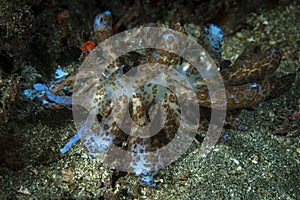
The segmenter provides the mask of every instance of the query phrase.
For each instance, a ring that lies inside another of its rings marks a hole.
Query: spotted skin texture
[[[99,43],[103,42],[106,38],[108,38],[113,35],[112,24],[112,13],[111,15],[110,11],[106,11],[106,12],[98,14],[95,18],[94,23],[94,35],[95,35],[97,39],[96,41]]]
[[[118,145],[125,150],[131,152],[130,156],[126,158],[130,163],[127,167],[148,186],[154,186],[153,177],[164,164],[164,157],[149,155],[167,144],[178,134],[183,134],[189,130],[188,121],[180,117],[180,108],[178,99],[171,88],[167,88],[153,83],[142,84],[144,80],[138,80],[133,84],[140,85],[130,97],[121,93],[117,99],[113,99],[113,94],[122,89],[130,80],[120,78],[126,71],[120,61],[116,61],[106,68],[100,77],[87,70],[84,74],[69,76],[64,81],[60,81],[51,88],[52,93],[56,93],[66,85],[70,84],[76,78],[86,83],[73,93],[74,105],[79,104],[87,110],[88,116],[77,133],[80,137],[83,145],[88,151],[91,156],[97,157],[102,153],[108,151],[113,143],[121,140],[125,145]],[[283,76],[279,78],[273,75],[281,60],[281,52],[276,48],[263,48],[252,41],[232,65],[229,61],[221,61],[221,52],[211,56],[219,66],[225,86],[227,101],[226,106],[228,110],[257,106],[271,96],[277,96],[290,88],[295,78],[294,74]],[[187,99],[195,92],[199,106],[210,108],[211,102],[208,90],[195,67],[185,61],[180,60],[179,56],[169,51],[176,49],[181,49],[174,34],[174,30],[184,33],[183,28],[178,24],[171,24],[169,29],[160,36],[159,44],[167,50],[155,49],[146,49],[146,62],[150,64],[164,64],[167,71],[171,69],[177,70],[184,78],[193,88],[184,88],[184,95]],[[99,44],[112,35],[112,18],[110,12],[107,11],[96,16],[94,26],[94,32],[97,44]],[[162,116],[162,128],[155,136],[142,137],[140,136],[148,132],[147,125],[159,117]],[[146,80],[154,80],[159,68],[141,68],[140,73],[144,74]],[[122,131],[119,125],[132,123],[129,136]],[[57,103],[52,101],[51,107],[55,109],[63,107],[63,103]],[[90,62],[93,66],[101,65],[101,59]],[[205,116],[200,116],[199,126],[205,122]],[[48,92],[44,94],[44,100],[51,100]],[[130,117],[124,119],[124,113],[129,113]],[[172,75],[174,80],[180,80],[176,75]],[[209,84],[213,84],[213,80],[206,80]],[[206,47],[205,41],[199,41]],[[214,54],[210,51],[208,47],[208,53]],[[220,104],[226,101],[222,99]],[[101,119],[95,119],[100,115]]]
[[[242,53],[236,60],[233,65],[225,67],[221,70],[221,74],[223,78],[225,85],[237,85],[249,82],[253,82],[260,79],[264,79],[275,72],[279,65],[281,61],[282,56],[280,51],[276,48],[270,48],[262,51],[262,47],[257,45],[253,42],[249,43],[245,49]]]

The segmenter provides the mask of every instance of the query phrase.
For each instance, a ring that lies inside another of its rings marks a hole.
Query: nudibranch
[[[49,85],[41,84],[35,84],[32,89],[25,90],[23,94],[33,100],[39,100],[45,107],[57,109],[65,107],[72,110],[72,105],[79,103],[88,111],[87,116],[80,129],[60,151],[65,154],[74,143],[81,139],[83,145],[88,151],[90,155],[95,157],[109,150],[112,145],[116,145],[130,153],[127,159],[129,164],[126,168],[140,178],[147,186],[156,186],[153,177],[164,163],[164,157],[152,159],[149,152],[154,152],[168,143],[179,133],[184,133],[188,123],[179,117],[180,111],[178,100],[176,96],[172,91],[154,83],[148,83],[135,90],[131,96],[121,96],[118,102],[113,101],[114,92],[124,84],[124,80],[120,78],[127,70],[121,60],[117,60],[106,68],[102,75],[89,80],[89,84],[85,84],[72,94],[78,102],[72,102],[72,96],[65,96],[56,94],[71,85],[76,75],[67,75],[60,70],[56,70],[56,80]],[[221,45],[224,35],[221,29],[215,25],[211,25],[203,31],[199,41],[213,59],[219,68],[225,87],[227,102],[226,106],[228,110],[257,106],[271,96],[277,96],[290,88],[295,78],[295,74],[278,77],[273,74],[281,62],[281,52],[276,48],[263,48],[252,41],[232,65],[231,61],[221,60]],[[145,49],[146,63],[160,63],[175,69],[189,82],[196,95],[199,106],[210,108],[211,102],[208,90],[199,82],[200,76],[190,63],[184,63],[177,54],[158,49]],[[112,15],[107,11],[96,16],[94,24],[94,35],[98,44],[104,41],[113,35],[112,26]],[[148,123],[156,120],[157,112],[156,105],[162,105],[165,122],[161,131],[156,135],[149,137],[138,137],[143,131],[148,132],[143,128]],[[178,48],[172,34],[174,30],[185,33],[183,28],[178,24],[171,24],[168,30],[161,37],[162,45],[172,48]],[[130,117],[135,124],[130,136],[126,135],[120,128],[120,123],[128,123],[119,121],[128,108],[123,102],[129,102]],[[148,74],[147,70],[140,73]]]

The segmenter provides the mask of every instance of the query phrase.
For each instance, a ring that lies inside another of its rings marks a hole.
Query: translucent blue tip
[[[153,180],[153,178],[154,174],[150,174],[148,175],[144,175],[140,177],[141,182],[142,182],[148,186],[149,187],[156,187],[156,184]]]
[[[78,133],[76,133],[69,141],[64,147],[60,149],[60,152],[63,154],[67,152],[73,145],[75,143],[80,139],[80,137]]]

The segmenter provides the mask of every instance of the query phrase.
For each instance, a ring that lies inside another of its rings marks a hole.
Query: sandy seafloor
[[[188,152],[177,161],[161,171],[155,178],[158,185],[154,188],[150,188],[140,183],[138,178],[128,174],[113,171],[96,159],[92,159],[87,155],[87,151],[78,143],[65,155],[60,155],[59,150],[76,131],[72,118],[72,113],[67,110],[50,111],[45,109],[40,109],[34,114],[21,120],[17,128],[23,136],[19,139],[23,145],[20,150],[25,157],[25,164],[21,169],[13,170],[6,168],[0,168],[0,199],[142,199],[292,199],[300,199],[300,150],[299,119],[292,119],[291,114],[300,111],[300,89],[299,72],[292,88],[281,96],[268,100],[260,108],[243,109],[234,115],[235,120],[240,124],[246,125],[250,128],[246,132],[233,127],[222,130],[231,137],[227,141],[218,143],[213,150],[206,158],[199,158],[199,148],[201,144],[195,141]],[[225,37],[223,47],[224,51],[223,58],[234,59],[242,50],[247,41],[252,39],[275,46],[279,46],[283,53],[283,58],[280,68],[281,72],[295,72],[300,66],[300,28],[299,24],[300,6],[295,2],[283,9],[279,7],[258,16],[254,14],[249,21],[255,28],[251,30],[244,29],[233,35]],[[289,129],[284,135],[275,134],[284,129]],[[112,175],[113,185],[108,185]]]

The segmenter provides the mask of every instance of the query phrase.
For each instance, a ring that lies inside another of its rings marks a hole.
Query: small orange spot
[[[69,14],[67,10],[63,10],[63,11],[58,12],[55,17],[56,19],[56,21],[62,21],[64,19],[69,17]]]
[[[91,50],[92,51],[95,47],[95,43],[91,41],[88,41],[84,42],[83,46],[81,48],[82,54],[86,55],[87,56]]]

